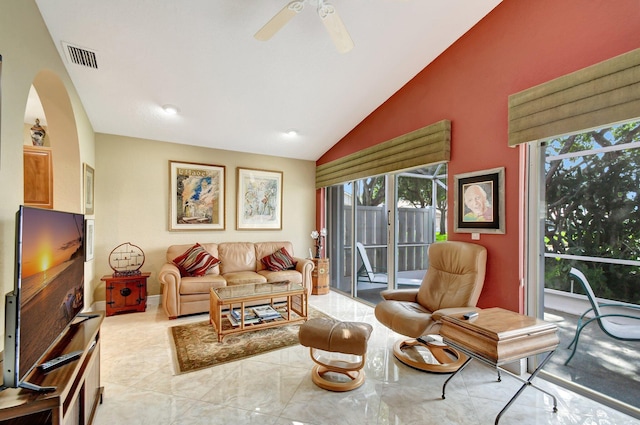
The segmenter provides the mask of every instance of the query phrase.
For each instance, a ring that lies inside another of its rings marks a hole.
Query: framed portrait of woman
[[[505,172],[504,167],[456,175],[454,177],[454,231],[460,233],[494,233],[501,234],[505,233],[504,179]]]

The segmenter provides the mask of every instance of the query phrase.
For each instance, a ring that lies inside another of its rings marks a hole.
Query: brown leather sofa
[[[181,255],[195,244],[172,245],[167,248],[166,258],[167,262],[161,267],[158,278],[163,286],[162,303],[168,318],[173,319],[179,316],[207,312],[209,311],[210,288],[251,283],[262,283],[277,282],[286,280],[296,283],[301,283],[311,295],[311,275],[314,265],[310,259],[295,257],[291,242],[282,241],[280,242],[261,242],[257,243],[245,242],[199,243],[207,252],[222,262],[209,273],[203,276],[182,277],[178,268],[173,262],[175,258]],[[278,271],[271,271],[266,269],[260,260],[284,247],[297,263],[295,269]]]

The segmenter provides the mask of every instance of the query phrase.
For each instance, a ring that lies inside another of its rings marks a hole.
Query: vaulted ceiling
[[[255,40],[254,34],[288,4],[288,0],[35,0],[96,132],[230,150],[311,160],[318,158],[495,7],[501,0],[331,0],[355,45],[349,52],[339,53],[316,9],[318,0],[305,0],[301,10],[268,41]],[[68,53],[77,49],[89,52],[89,58],[95,58],[95,67],[74,63]],[[168,104],[178,106],[179,114],[168,116],[161,107]],[[288,130],[297,130],[297,136],[286,135]]]

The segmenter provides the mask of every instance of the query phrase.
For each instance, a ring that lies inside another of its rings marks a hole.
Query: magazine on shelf
[[[244,309],[244,314],[245,320],[249,320],[254,319],[258,316],[250,309]],[[240,317],[241,309],[233,309],[231,312],[235,319],[240,320]]]
[[[259,322],[261,318],[259,317],[253,312],[249,309],[245,309],[244,314],[244,320],[245,324],[250,324]],[[232,325],[234,321],[238,324],[240,323],[241,319],[240,313],[241,309],[233,309],[228,316],[233,319]]]
[[[264,306],[259,306],[252,308],[256,316],[263,320],[267,320],[280,318],[281,314],[270,305],[262,305]]]
[[[227,314],[227,317],[230,323],[233,327],[237,327],[240,326],[240,320],[235,318],[232,314]],[[261,319],[257,317],[252,318],[254,319],[245,319],[244,325],[249,325],[253,324],[260,323]]]

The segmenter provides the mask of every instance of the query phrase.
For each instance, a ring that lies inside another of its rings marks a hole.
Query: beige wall
[[[73,140],[73,145],[60,146],[65,156],[73,155],[74,163],[64,163],[66,184],[54,194],[54,208],[72,211],[82,211],[81,172],[83,162],[94,164],[94,135],[91,125],[79,100],[61,59],[33,0],[1,0],[0,5],[0,54],[3,58],[1,80],[0,158],[0,264],[0,334],[4,328],[4,294],[12,290],[14,285],[15,214],[23,200],[23,164],[22,155],[25,109],[31,84],[40,86],[53,115],[64,113],[64,120],[52,133],[60,134],[60,140]],[[92,263],[86,263],[85,272],[92,275]],[[54,174],[64,172],[56,169],[54,162]],[[87,303],[94,302],[89,296]],[[57,97],[64,91],[63,98]],[[70,130],[75,134],[69,135]]]
[[[92,283],[95,300],[104,300],[104,282],[99,281],[101,276],[112,273],[108,263],[108,256],[115,247],[126,242],[139,246],[145,253],[144,271],[152,272],[148,282],[148,290],[151,295],[162,293],[157,278],[157,273],[164,262],[166,249],[169,245],[202,242],[287,240],[292,242],[296,256],[306,257],[313,244],[309,235],[315,224],[315,162],[289,159],[280,157],[258,155],[102,134],[96,134],[95,211],[95,256],[93,261],[95,272]],[[226,229],[202,231],[169,231],[169,160],[220,165],[226,167]],[[236,231],[236,167],[265,169],[283,172],[283,230]]]

